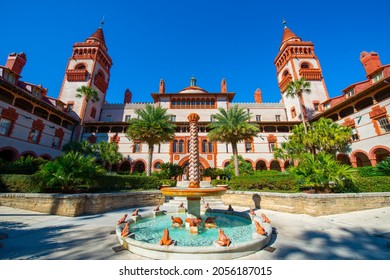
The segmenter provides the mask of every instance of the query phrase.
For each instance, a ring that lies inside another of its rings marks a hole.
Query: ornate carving
[[[269,134],[267,138],[268,142],[273,143],[277,142],[277,137],[273,134]]]
[[[128,215],[126,214],[124,214],[118,221],[117,223],[118,225],[122,223],[125,223],[126,219]]]
[[[8,107],[10,108],[4,108],[1,113],[1,117],[7,118],[7,119],[15,121],[16,120],[17,120],[19,115],[14,108]]]
[[[223,230],[221,229],[219,229],[219,236],[217,241],[215,242],[221,246],[229,246],[231,244],[231,240],[225,235]]]
[[[267,234],[265,230],[260,224],[257,220],[256,222],[255,220],[256,232],[261,235],[265,235]]]
[[[34,120],[32,124],[32,128],[38,130],[43,131],[45,126],[45,125],[41,119],[36,119],[38,120]]]
[[[355,125],[355,121],[354,119],[350,119],[349,117],[345,119],[343,125],[349,127],[354,127]]]
[[[376,119],[382,117],[386,115],[387,111],[385,106],[381,107],[378,105],[373,107],[372,108],[370,113],[369,111],[370,118],[372,119]]]
[[[163,236],[159,243],[160,245],[164,245],[168,246],[172,244],[173,242],[174,241],[170,239],[169,232],[168,228],[167,227],[164,231]]]
[[[175,227],[181,227],[183,224],[183,220],[179,217],[175,217],[171,216],[172,222],[172,226]]]

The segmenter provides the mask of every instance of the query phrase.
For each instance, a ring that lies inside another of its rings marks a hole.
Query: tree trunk
[[[302,119],[302,121],[304,129],[305,135],[307,135],[307,129],[305,121],[305,117],[303,112],[301,100],[301,95],[298,95],[298,100],[299,104],[300,112]]]
[[[85,115],[86,114],[87,106],[89,101],[90,100],[86,99],[86,103],[82,117],[81,119],[80,117],[80,123],[81,129],[79,137],[79,141],[82,141],[82,137],[84,132],[84,126],[83,128]]]
[[[238,156],[237,143],[230,143],[232,144],[232,148],[234,159],[234,163],[235,175],[238,176],[239,176],[239,165]]]
[[[150,145],[149,143],[148,148],[148,165],[146,171],[146,176],[150,176],[151,175],[152,167],[152,160],[154,148],[154,145]]]

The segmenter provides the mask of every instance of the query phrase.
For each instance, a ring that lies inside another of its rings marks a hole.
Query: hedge
[[[381,176],[385,176],[387,175],[379,171],[376,167],[370,166],[366,166],[364,167],[359,167],[355,169],[360,177],[368,177]]]
[[[40,186],[39,181],[34,175],[14,174],[4,174],[0,176],[0,183],[2,191],[12,192],[29,193],[36,193],[43,192],[44,188]]]
[[[136,189],[144,189],[146,190],[155,189],[157,190],[161,184],[160,180],[154,177],[141,176],[127,175],[104,175],[96,178],[96,183],[93,187],[94,190],[99,191],[127,190]]]
[[[232,177],[228,184],[232,190],[243,190],[260,191],[264,190],[266,191],[299,192],[299,187],[298,183],[293,175],[287,174],[278,174],[280,175],[268,174],[270,175],[263,174],[261,175],[256,174],[252,175],[248,175],[242,176]]]

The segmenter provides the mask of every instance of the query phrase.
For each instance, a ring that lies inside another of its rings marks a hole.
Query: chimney
[[[132,94],[130,90],[128,89],[127,88],[124,94],[124,103],[127,104],[131,103],[132,98]]]
[[[363,51],[360,55],[360,60],[363,65],[366,72],[367,78],[371,74],[376,70],[382,66],[378,53],[374,52],[369,52]]]
[[[262,93],[260,89],[258,88],[257,88],[254,94],[254,98],[256,103],[262,103]]]
[[[222,79],[221,84],[221,93],[227,93],[227,86],[226,79]]]
[[[22,52],[18,54],[14,53],[9,54],[5,67],[20,75],[27,60],[26,55]]]
[[[159,89],[159,93],[165,93],[165,82],[162,78],[160,81]]]

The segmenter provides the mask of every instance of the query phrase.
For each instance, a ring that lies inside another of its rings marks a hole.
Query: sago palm
[[[211,130],[208,134],[208,138],[212,141],[219,141],[225,143],[231,144],[234,158],[235,175],[239,176],[238,155],[237,144],[245,139],[250,138],[256,136],[260,129],[256,125],[249,123],[251,115],[245,110],[236,105],[227,110],[223,108],[219,108],[219,113],[213,115],[215,121],[210,123],[207,127]]]
[[[148,165],[146,171],[147,176],[150,176],[152,167],[152,162],[154,147],[154,145],[157,145],[161,143],[167,142],[173,139],[175,131],[175,126],[170,120],[170,115],[167,114],[167,109],[160,108],[159,106],[155,107],[151,105],[146,105],[145,109],[138,109],[134,112],[140,117],[137,119],[135,118],[130,120],[128,127],[126,131],[127,137],[133,141],[139,140],[148,144]]]
[[[302,77],[302,78],[290,82],[286,89],[287,93],[286,92],[286,97],[298,98],[299,108],[300,114],[302,118],[302,122],[304,127],[305,135],[307,132],[307,128],[306,126],[304,113],[302,107],[301,101],[303,96],[303,94],[310,94],[311,92],[310,86],[311,86],[309,81]]]

